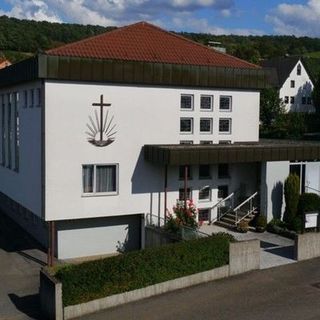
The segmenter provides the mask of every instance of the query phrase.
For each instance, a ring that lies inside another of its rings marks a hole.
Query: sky
[[[48,21],[99,25],[106,26],[123,26],[139,21],[147,21],[169,30],[218,34],[256,35],[269,34],[320,37],[320,0],[0,0],[0,15],[5,15],[22,19],[44,20]]]

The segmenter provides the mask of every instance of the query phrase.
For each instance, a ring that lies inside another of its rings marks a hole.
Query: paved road
[[[320,320],[320,259],[316,259],[250,273],[217,281],[144,300],[136,303],[132,303],[97,314],[80,318],[85,320],[140,319],[154,320],[158,319],[175,320],[179,319],[242,320]]]
[[[39,284],[39,271],[45,260],[45,253],[41,251],[41,247],[36,243],[20,228],[9,219],[0,213],[0,320],[12,320],[43,319],[40,315],[39,308],[38,292]]]

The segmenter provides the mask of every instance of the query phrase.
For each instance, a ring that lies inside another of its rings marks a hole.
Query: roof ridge
[[[247,61],[231,55],[226,53],[223,53],[215,49],[211,49],[207,47],[207,46],[203,44],[190,39],[182,36],[178,34],[171,31],[168,31],[160,27],[144,21],[142,21],[135,24],[137,24],[141,23],[142,24],[146,24],[164,33],[166,33],[178,38],[183,41],[188,42],[206,49],[209,50],[215,50],[215,54],[216,53],[223,56],[227,56],[229,57],[248,64],[257,68],[262,68],[258,65],[254,64]]]

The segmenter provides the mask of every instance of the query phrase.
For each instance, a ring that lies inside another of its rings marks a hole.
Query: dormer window
[[[301,66],[300,63],[297,67],[297,75],[299,75],[300,77],[301,73]]]

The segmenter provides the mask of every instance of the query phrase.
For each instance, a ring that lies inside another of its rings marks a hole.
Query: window
[[[200,109],[204,111],[209,111],[213,110],[213,96],[207,95],[201,95],[200,102]]]
[[[30,103],[29,107],[32,108],[34,107],[34,91],[32,88],[30,91]]]
[[[189,95],[183,94],[182,96],[181,94],[180,107],[183,110],[193,110],[193,104],[194,98],[193,100],[193,95]]]
[[[212,133],[212,119],[208,118],[201,118],[200,121],[200,132],[203,133]]]
[[[307,104],[310,105],[312,104],[312,98],[311,97],[307,97]]]
[[[231,133],[231,119],[219,119],[219,131],[220,133],[229,134]]]
[[[232,107],[231,104],[232,106],[232,100],[231,96],[220,96],[220,108],[219,106],[220,111],[231,111]]]
[[[306,97],[302,97],[302,104],[305,105],[307,101]]]
[[[229,178],[230,177],[229,174],[229,165],[227,164],[219,164],[218,167],[218,178],[221,179]]]
[[[38,88],[36,90],[36,107],[40,107],[41,105],[41,90],[42,89]]]
[[[287,104],[289,103],[289,96],[285,96],[284,103]]]
[[[291,88],[295,88],[295,81],[293,80],[291,80],[290,85]]]
[[[184,197],[185,190],[184,188],[180,188],[179,191],[179,201],[184,201],[185,195]],[[188,188],[187,189],[186,199],[190,199],[188,200],[192,199],[192,195],[191,190],[192,189]]]
[[[198,220],[201,221],[209,221],[210,217],[210,209],[199,209],[198,212]]]
[[[202,145],[208,145],[213,144],[213,141],[209,140],[201,140],[200,143]]]
[[[193,119],[191,118],[181,118],[180,121],[180,132],[183,133],[192,133],[193,131]]]
[[[97,194],[116,193],[118,188],[117,183],[117,177],[118,165],[83,165],[82,169],[83,185],[83,193],[88,194]]]
[[[295,98],[296,97],[292,96],[290,98],[290,103],[293,104],[295,103]]]
[[[301,66],[300,63],[297,67],[297,75],[301,75]]]
[[[23,92],[23,107],[26,108],[28,107],[28,92],[29,91],[25,90]]]
[[[231,144],[231,140],[219,140],[219,144],[230,145]]]
[[[192,170],[191,166],[187,165],[187,166],[182,165],[180,166],[179,167],[179,179],[182,180],[185,178],[185,167],[187,167],[188,172],[187,177],[188,179],[192,179]]]
[[[193,141],[191,140],[182,140],[181,139],[180,144],[185,145],[192,145],[193,143]]]
[[[226,185],[220,185],[222,186],[218,186],[218,199],[223,199],[227,197],[228,195],[228,186]]]
[[[210,165],[199,165],[199,179],[209,179],[211,178],[211,174]]]
[[[204,200],[209,201],[211,200],[211,191],[210,186],[206,186],[202,188],[199,191],[199,200],[203,200],[204,202]]]

